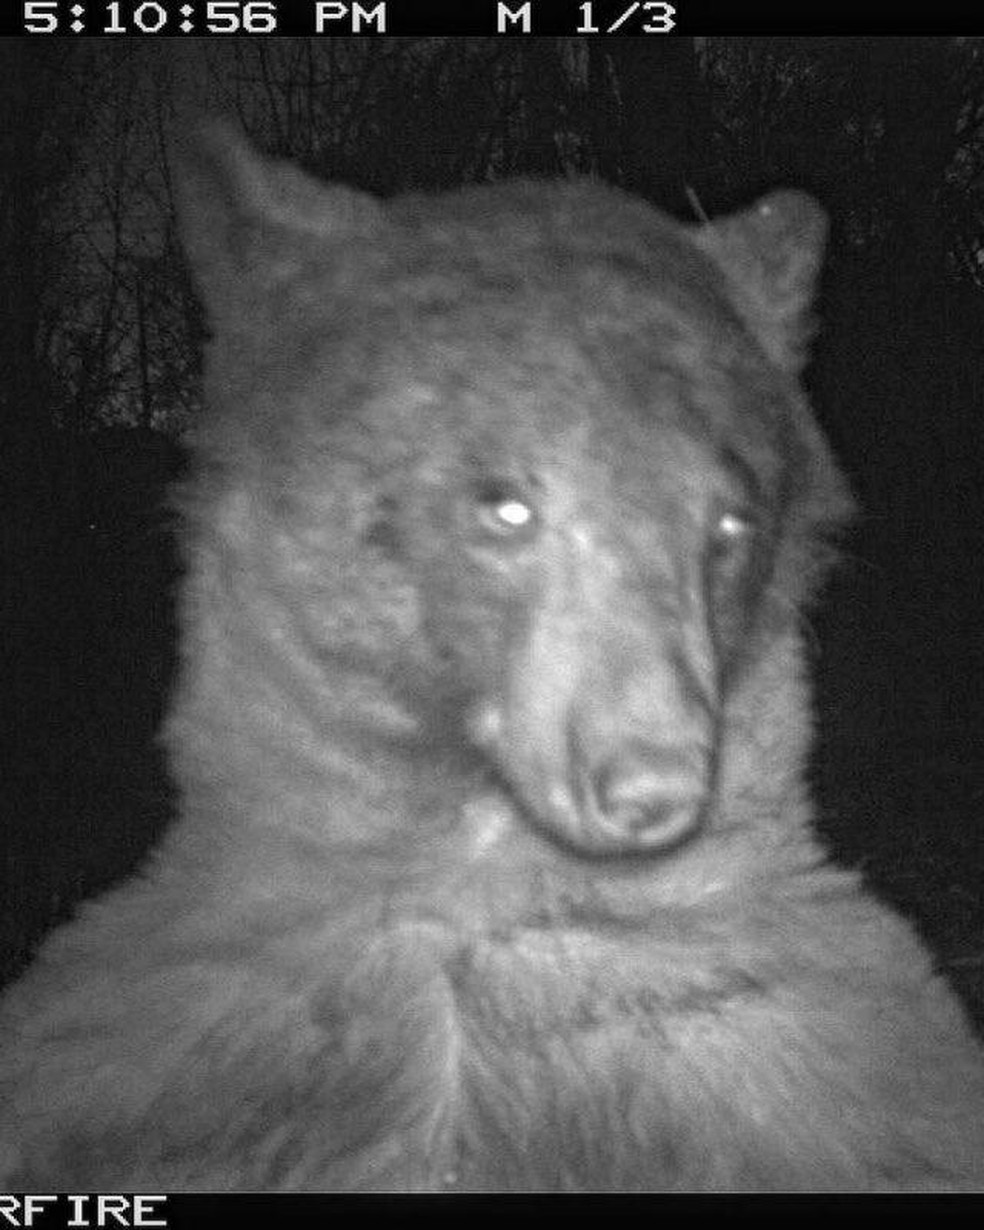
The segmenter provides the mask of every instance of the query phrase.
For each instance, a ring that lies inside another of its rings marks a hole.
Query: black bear
[[[213,325],[195,475],[180,498],[186,523],[182,674],[165,735],[181,797],[180,817],[141,877],[94,903],[52,937],[2,1005],[0,1172],[8,1189],[473,1191],[874,1189],[984,1186],[984,1059],[958,1006],[908,926],[825,859],[814,838],[803,768],[811,731],[800,622],[850,498],[797,385],[825,224],[818,206],[797,193],[775,193],[741,215],[690,229],[597,182],[505,183],[382,203],[263,159],[218,125],[188,155],[182,188],[184,237]]]

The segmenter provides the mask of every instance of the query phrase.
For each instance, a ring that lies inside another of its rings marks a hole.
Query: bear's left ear
[[[381,212],[374,199],[349,189],[323,184],[288,163],[265,158],[256,152],[237,128],[223,120],[214,120],[187,134],[180,145],[176,179],[179,221],[185,249],[213,322],[234,323],[243,310],[303,273],[313,261],[342,260],[351,241],[373,234],[381,222]]]
[[[810,311],[828,228],[826,214],[812,198],[801,192],[779,191],[768,195],[747,211],[709,223],[692,233],[696,244],[722,268],[728,279],[736,305],[772,361],[781,368],[796,375],[807,359],[807,346],[816,328]]]

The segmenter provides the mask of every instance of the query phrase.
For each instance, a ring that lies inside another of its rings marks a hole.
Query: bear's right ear
[[[716,261],[727,276],[735,303],[773,362],[785,370],[797,374],[805,362],[807,345],[816,328],[810,310],[827,234],[827,217],[819,205],[805,193],[793,191],[775,191],[742,213],[708,223],[694,232],[695,243]]]
[[[349,189],[321,184],[286,162],[266,159],[257,153],[232,123],[213,119],[198,129],[180,146],[176,180],[181,237],[206,304],[215,321],[234,317],[245,301],[263,297],[297,276],[317,252],[322,258],[336,246],[340,252],[349,240],[370,235],[381,224],[382,212],[375,199]]]

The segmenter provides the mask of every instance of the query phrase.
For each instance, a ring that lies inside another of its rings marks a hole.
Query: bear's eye
[[[752,618],[767,559],[762,538],[762,524],[759,518],[745,507],[731,506],[717,511],[711,526],[707,552],[706,591],[710,624],[723,666],[734,661],[734,655]]]
[[[751,516],[742,510],[730,509],[719,514],[712,535],[712,548],[716,554],[727,555],[747,545],[754,536],[754,522]]]
[[[475,506],[479,525],[486,532],[500,538],[527,538],[535,527],[537,518],[533,505],[525,493],[515,484],[508,480],[491,479],[480,483],[475,492]]]
[[[711,584],[710,596],[716,605],[728,600],[729,595],[734,596],[735,587],[741,583],[752,560],[757,539],[757,527],[754,517],[744,509],[731,507],[719,512],[712,526],[708,546],[709,579]]]

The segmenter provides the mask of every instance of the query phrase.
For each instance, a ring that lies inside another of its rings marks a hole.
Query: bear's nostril
[[[628,848],[655,849],[670,845],[697,831],[703,810],[701,806],[707,787],[705,776],[695,758],[671,749],[639,748],[620,752],[606,760],[594,773],[591,780],[592,810],[600,830],[608,839]]]

